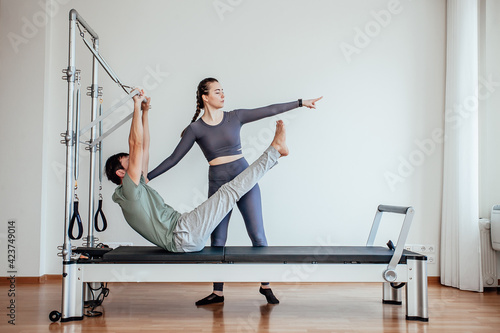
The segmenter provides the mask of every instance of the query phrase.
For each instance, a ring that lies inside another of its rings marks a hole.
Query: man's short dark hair
[[[119,169],[124,169],[122,164],[121,163],[121,159],[129,155],[128,153],[118,153],[108,158],[105,165],[105,171],[106,175],[109,180],[117,185],[121,185],[121,179],[116,173]]]

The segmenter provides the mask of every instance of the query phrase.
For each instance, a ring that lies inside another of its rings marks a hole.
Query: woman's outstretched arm
[[[165,160],[149,173],[147,179],[151,180],[162,174],[167,171],[178,163],[187,153],[191,149],[195,142],[195,136],[192,129],[188,127],[185,132],[177,146],[171,155],[165,159]]]
[[[242,124],[255,121],[289,111],[302,106],[309,108],[316,108],[315,103],[323,97],[318,97],[320,98],[306,100],[302,101],[302,105],[300,105],[300,100],[286,103],[275,104],[264,107],[253,109],[238,109],[234,111],[240,120]]]

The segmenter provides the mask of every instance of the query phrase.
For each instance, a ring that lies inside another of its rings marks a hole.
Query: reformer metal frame
[[[67,128],[62,140],[66,147],[66,174],[64,240],[61,255],[63,259],[63,277],[61,321],[83,320],[83,308],[85,296],[84,285],[88,282],[205,282],[217,281],[238,282],[257,282],[265,280],[272,282],[383,282],[383,302],[401,304],[401,289],[394,284],[406,282],[406,319],[428,321],[427,288],[427,260],[408,259],[406,264],[399,264],[414,213],[413,207],[379,206],[366,244],[367,248],[373,245],[383,213],[395,213],[404,214],[405,218],[393,256],[388,265],[384,264],[315,264],[314,273],[306,276],[289,274],[291,272],[304,270],[304,264],[260,264],[236,263],[232,265],[222,264],[154,264],[79,263],[72,255],[71,240],[68,235],[68,227],[72,214],[74,177],[78,175],[78,157],[75,153],[80,143],[86,144],[90,152],[89,217],[87,243],[87,247],[94,247],[94,241],[92,219],[94,209],[95,177],[95,155],[99,142],[129,119],[131,114],[105,133],[96,138],[97,125],[114,111],[137,93],[128,91],[99,53],[99,37],[74,8],[69,12],[69,51],[68,68],[64,70],[68,84],[67,111]],[[76,69],[75,64],[75,44],[77,23],[92,36],[93,45],[84,39],[85,44],[93,55],[92,85],[90,94],[92,99],[91,122],[80,130],[79,119],[79,94],[77,95],[76,116],[74,110]],[[128,95],[105,112],[97,116],[99,92],[98,79],[98,68],[100,64],[107,73]],[[90,142],[80,142],[80,136],[90,130]]]
[[[413,207],[405,207],[379,206],[377,210],[367,244],[367,248],[372,247],[380,222],[383,213],[406,213],[399,239],[389,264],[337,263],[319,263],[307,261],[303,263],[232,263],[224,262],[202,263],[153,263],[149,262],[141,263],[106,262],[97,261],[81,262],[75,264],[72,271],[73,276],[72,285],[75,298],[69,316],[73,318],[83,317],[83,285],[88,282],[207,282],[215,281],[236,282],[258,282],[264,280],[272,282],[379,282],[383,283],[382,298],[384,304],[402,304],[401,290],[404,285],[406,290],[406,320],[428,321],[427,278],[427,260],[425,256],[417,257],[407,256],[406,263],[399,264],[403,251],[398,251],[398,247],[404,245],[414,212]],[[392,268],[393,260],[397,264]],[[387,271],[393,272],[388,276]]]

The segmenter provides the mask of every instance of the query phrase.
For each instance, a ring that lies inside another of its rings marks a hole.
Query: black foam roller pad
[[[207,247],[198,252],[184,253],[177,253],[169,252],[159,247],[153,246],[121,246],[107,253],[103,257],[103,262],[123,262],[138,263],[153,262],[176,263],[194,263],[217,262],[223,261],[224,255],[224,247]]]

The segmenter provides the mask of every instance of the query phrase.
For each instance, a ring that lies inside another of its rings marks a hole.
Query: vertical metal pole
[[[67,74],[68,89],[67,118],[67,130],[65,134],[66,148],[66,171],[65,204],[64,241],[62,252],[63,256],[63,273],[61,321],[82,320],[83,303],[75,302],[75,291],[74,287],[77,277],[71,269],[75,266],[71,259],[72,252],[71,247],[71,241],[68,235],[68,227],[71,219],[73,199],[74,165],[74,160],[75,144],[77,144],[73,127],[74,92],[75,78],[76,73],[75,64],[75,44],[76,12],[70,12],[69,27],[69,52]]]
[[[80,119],[81,99],[80,82],[78,82],[78,85],[76,91],[76,101],[75,124],[75,156],[74,160],[75,166],[74,168],[75,172],[75,182],[77,182],[79,177],[79,146],[80,146],[79,142],[80,134],[79,136],[80,128]]]
[[[98,150],[98,165],[99,171],[98,169],[99,179],[99,187],[100,185],[99,192],[100,198],[98,199],[101,199],[102,179],[103,168],[102,161],[102,141],[97,145],[96,146]],[[100,138],[102,135],[102,121],[100,121],[99,124],[99,132],[98,134]],[[99,116],[103,115],[102,114],[102,104],[100,104],[99,107]]]
[[[89,179],[89,195],[88,218],[88,226],[87,247],[95,247],[94,230],[93,221],[95,202],[95,166],[96,162],[95,159],[97,146],[90,146],[89,149],[90,156]],[[91,123],[97,118],[99,94],[98,79],[98,70],[99,64],[95,56],[93,58],[93,68],[91,92]],[[93,297],[92,292],[86,283],[84,286],[85,301],[92,301]],[[90,131],[90,142],[93,142],[96,138],[97,127],[93,126]],[[94,37],[93,45],[95,50],[98,51],[99,47],[99,40]],[[92,288],[96,288],[96,283],[91,283]]]
[[[68,228],[72,214],[74,173],[74,149],[76,142],[73,126],[74,93],[76,69],[75,68],[75,21],[70,20],[69,54],[67,74],[68,87],[67,106],[67,130],[65,134],[66,146],[66,167],[65,202],[65,219],[64,234],[63,257],[64,261],[69,261],[71,258],[71,242],[68,233]]]
[[[93,223],[95,196],[95,168],[96,146],[89,147],[90,157],[89,180],[89,193],[88,228],[87,247],[95,247],[94,236],[94,230]],[[99,64],[95,56],[93,58],[93,69],[91,93],[91,121],[93,121],[97,118],[99,93],[98,84],[98,68]],[[90,142],[96,139],[97,128],[92,126],[90,136]],[[94,37],[94,48],[97,52],[99,48],[99,40]]]

